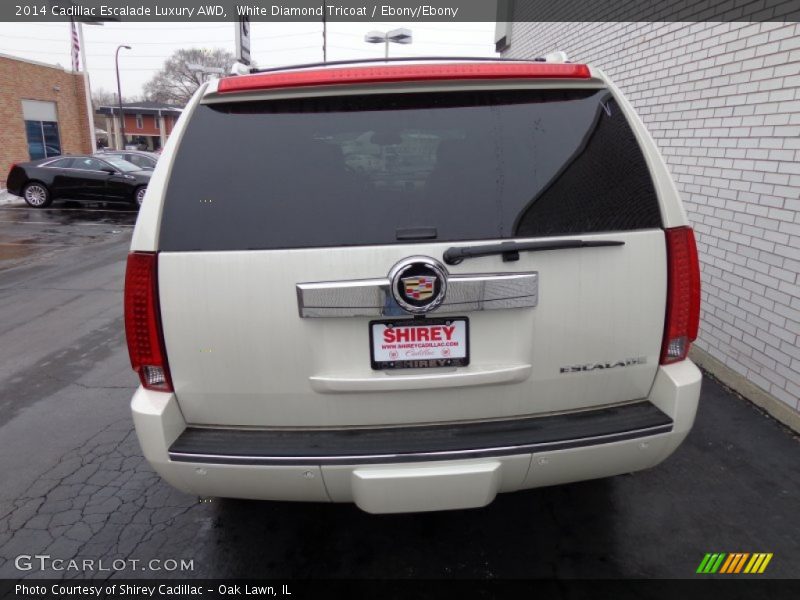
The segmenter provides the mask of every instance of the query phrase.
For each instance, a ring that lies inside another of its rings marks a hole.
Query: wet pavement
[[[0,269],[8,268],[47,255],[52,255],[67,248],[84,247],[112,236],[124,235],[135,225],[137,210],[126,205],[107,203],[58,202],[46,209],[30,209],[20,198],[18,202],[0,205]]]
[[[503,495],[485,509],[410,515],[370,516],[349,505],[298,504],[223,500],[199,501],[164,484],[142,459],[127,406],[137,380],[129,369],[122,322],[122,286],[125,258],[135,213],[106,207],[55,207],[44,211],[4,205],[0,209],[0,248],[24,248],[0,257],[0,577],[367,577],[371,578],[640,577],[692,577],[706,552],[769,552],[775,554],[763,578],[800,576],[800,441],[796,435],[711,379],[705,380],[697,422],[687,441],[663,464],[648,471],[607,479]],[[89,570],[17,569],[16,556],[38,554],[58,559],[97,560]],[[191,562],[191,570],[167,570],[170,560]],[[124,558],[120,569],[101,570]]]

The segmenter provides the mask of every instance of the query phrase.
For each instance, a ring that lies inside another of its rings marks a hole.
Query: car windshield
[[[137,171],[141,168],[123,159],[115,157],[105,157],[104,160],[113,166],[113,167],[122,172],[126,172]]]

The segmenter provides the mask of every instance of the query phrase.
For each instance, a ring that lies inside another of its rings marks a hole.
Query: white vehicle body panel
[[[662,228],[524,239],[514,241],[560,240],[621,241],[625,245],[519,253],[519,260],[507,262],[499,255],[474,258],[446,268],[449,276],[537,274],[538,299],[534,307],[486,310],[436,309],[428,317],[466,317],[469,321],[469,366],[429,369],[374,370],[370,363],[370,321],[412,318],[407,314],[395,316],[302,317],[297,284],[384,279],[395,264],[413,255],[441,259],[450,246],[497,244],[505,239],[456,242],[420,241],[407,244],[284,249],[165,251],[158,244],[167,186],[186,126],[198,105],[223,102],[366,94],[501,89],[609,89],[629,123],[652,178],[664,228],[687,226],[687,218],[664,160],[632,106],[600,70],[592,69],[590,80],[428,82],[379,85],[338,85],[220,94],[215,80],[201,87],[184,110],[155,169],[133,235],[131,251],[158,253],[158,292],[162,328],[174,393],[138,389],[131,402],[136,429],[147,461],[174,487],[200,495],[280,500],[353,502],[370,513],[387,513],[481,507],[491,502],[497,493],[613,475],[651,467],[668,457],[685,438],[694,420],[701,383],[701,373],[688,359],[668,366],[659,365],[667,306],[667,252]],[[188,428],[287,432],[476,423],[575,413],[629,404],[647,400],[674,421],[670,432],[565,449],[518,452],[482,458],[391,463],[225,464],[217,460],[182,462],[171,459],[169,448]]]
[[[637,439],[589,446],[581,448],[518,454],[489,459],[436,461],[404,465],[280,466],[230,465],[170,461],[167,450],[186,426],[174,394],[139,389],[131,401],[136,431],[147,460],[166,481],[183,491],[201,496],[237,497],[255,499],[324,502],[356,502],[362,509],[375,513],[407,512],[481,507],[491,501],[495,494],[627,473],[652,467],[666,459],[684,440],[694,421],[701,384],[701,372],[689,360],[657,369],[656,382],[646,398],[674,420],[673,432]]]
[[[666,293],[665,254],[662,231],[637,231],[582,237],[586,239],[624,239],[625,246],[522,254],[516,263],[504,263],[498,255],[470,260],[449,269],[452,274],[538,271],[540,280],[538,307],[450,314],[470,319],[471,365],[449,370],[375,371],[370,368],[368,317],[300,319],[294,286],[305,281],[368,279],[385,275],[394,263],[413,253],[439,257],[450,244],[229,252],[160,253],[159,272],[164,334],[175,390],[186,418],[193,424],[248,426],[356,426],[497,418],[580,409],[646,397],[655,376],[661,344]],[[571,365],[610,363],[643,357],[646,363],[579,373],[561,373],[560,369]],[[436,378],[436,394],[420,392],[419,378]],[[438,310],[430,315],[447,316]]]

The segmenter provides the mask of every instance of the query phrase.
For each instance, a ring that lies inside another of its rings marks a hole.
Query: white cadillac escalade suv
[[[224,78],[201,87],[186,108],[154,172],[134,232],[125,281],[126,331],[132,365],[142,381],[131,402],[135,426],[145,457],[168,483],[196,495],[294,501],[351,502],[372,513],[442,510],[485,506],[499,493],[626,473],[654,466],[670,455],[693,427],[702,375],[686,355],[698,329],[700,289],[696,243],[666,165],[631,105],[601,71],[583,64],[488,60],[451,60],[303,66]]]

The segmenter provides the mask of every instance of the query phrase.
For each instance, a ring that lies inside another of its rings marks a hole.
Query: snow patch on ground
[[[4,189],[0,189],[0,205],[15,204],[24,204],[24,200],[20,197],[13,195]]]

